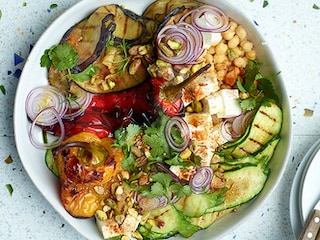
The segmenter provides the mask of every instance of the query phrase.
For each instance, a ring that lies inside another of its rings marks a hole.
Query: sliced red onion
[[[51,126],[57,123],[58,119],[56,115],[53,111],[45,111],[41,114],[39,114],[42,110],[53,107],[57,113],[60,120],[64,116],[66,112],[68,107],[66,103],[65,98],[57,88],[52,86],[43,86],[35,88],[28,94],[25,105],[26,112],[28,116],[33,122],[37,119],[35,124],[43,126]]]
[[[175,173],[170,170],[170,166],[167,164],[159,162],[157,162],[156,165],[159,169],[167,173],[172,176],[173,180],[178,183],[181,184],[183,184],[183,182]]]
[[[31,125],[29,132],[29,139],[33,146],[39,149],[51,149],[57,147],[61,143],[65,136],[65,128],[59,113],[58,113],[54,107],[49,107],[42,109],[36,116]],[[38,121],[38,119],[42,117],[42,115],[49,116],[53,115],[58,123],[61,130],[61,134],[58,138],[54,137],[54,141],[46,143],[42,141],[37,141],[34,136],[35,132],[35,128]]]
[[[167,123],[165,129],[165,133],[166,139],[170,147],[175,151],[180,152],[187,148],[189,144],[190,138],[190,131],[188,125],[183,118],[175,116],[176,117],[172,117]],[[183,137],[183,142],[181,143],[177,143],[173,138],[171,134],[171,130],[175,127],[177,127],[181,134],[182,139]]]
[[[163,207],[164,207],[168,204],[168,200],[167,197],[163,196],[155,198],[149,198],[144,196],[138,195],[137,194],[136,200],[140,207],[144,210],[148,211]]]
[[[156,38],[157,49],[158,53],[158,58],[166,62],[173,64],[194,64],[196,60],[200,57],[203,51],[203,37],[200,31],[190,24],[182,22],[179,23],[167,25],[162,28],[159,32]],[[168,44],[169,41],[172,41],[178,44],[181,44],[181,47],[177,50],[173,50]],[[168,54],[161,46],[161,44],[168,48],[173,55]]]
[[[183,22],[186,18],[190,16],[192,25],[202,32],[213,32],[218,33],[223,32],[229,29],[230,26],[228,17],[226,15],[222,10],[214,6],[210,5],[203,5],[188,12],[185,16],[181,18],[179,22]]]
[[[232,127],[233,123],[232,125],[232,122],[228,119],[224,121],[221,126],[221,133],[224,138],[228,141],[233,141],[239,137],[240,135],[234,133]]]
[[[237,134],[242,135],[245,131],[253,118],[253,117],[255,113],[254,111],[249,111],[235,118],[233,122],[232,127],[233,131]]]
[[[69,109],[63,117],[65,119],[70,120],[70,121],[79,116],[83,114],[90,104],[92,100],[93,96],[93,94],[86,91],[81,91],[81,95],[77,95],[78,98],[74,101],[71,101],[71,109]]]
[[[214,175],[212,168],[208,166],[205,166],[198,169],[198,170],[193,176],[189,183],[190,186],[193,192],[197,194],[201,194],[207,192],[210,188],[213,177],[213,173]]]

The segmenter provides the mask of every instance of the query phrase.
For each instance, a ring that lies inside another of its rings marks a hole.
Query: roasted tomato
[[[153,92],[152,96],[156,99],[154,99],[154,104],[159,108],[166,114],[171,117],[176,116],[183,115],[184,113],[184,108],[183,101],[180,99],[174,102],[172,102],[163,97],[161,93],[161,85],[165,83],[167,81],[163,78],[152,78],[151,81],[152,84],[154,89],[153,88]]]
[[[122,150],[112,146],[113,142],[113,138],[105,138],[101,139],[92,133],[82,132],[71,137],[65,140],[59,148],[55,149],[55,153],[57,157],[60,181],[61,185],[61,199],[65,208],[73,217],[86,218],[92,217],[97,210],[103,207],[102,203],[104,199],[110,195],[110,185],[114,182],[121,169],[121,162],[124,156]]]

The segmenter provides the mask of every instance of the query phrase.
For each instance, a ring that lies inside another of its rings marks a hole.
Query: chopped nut
[[[115,209],[117,206],[116,202],[112,199],[110,198],[106,199],[105,198],[105,203],[106,205],[104,206],[108,206],[112,209]]]
[[[168,40],[167,44],[168,44],[169,47],[173,50],[177,50],[181,49],[182,45],[182,44],[176,41]]]
[[[104,187],[100,186],[94,186],[94,189],[96,193],[100,195],[104,194]]]
[[[132,233],[132,237],[133,237],[138,240],[143,240],[143,236],[139,233],[141,232],[136,231]]]
[[[130,176],[128,171],[123,170],[121,173],[123,179],[129,179]]]
[[[143,186],[148,184],[149,180],[149,178],[147,174],[142,174],[139,178],[139,185]]]
[[[121,240],[130,240],[130,237],[125,235],[121,237]]]
[[[131,147],[131,152],[137,157],[141,157],[142,156],[142,152],[141,151],[138,147],[134,146]]]
[[[168,47],[163,43],[161,43],[158,45],[162,52],[164,52],[164,54],[168,57],[172,57],[174,56],[174,52]]]
[[[105,212],[101,210],[97,210],[96,212],[96,216],[102,221],[106,221],[108,218]]]
[[[124,191],[123,186],[118,186],[115,192],[116,195],[120,195],[123,194]]]
[[[186,159],[190,157],[192,153],[193,152],[189,149],[191,148],[187,148],[181,152],[179,156],[180,156],[181,159]]]
[[[141,167],[147,163],[148,161],[146,156],[141,156],[142,157],[138,157],[136,160],[135,165],[137,168]]]
[[[110,80],[109,78],[108,83],[109,87],[112,89],[116,86],[115,82]]]
[[[105,212],[107,212],[111,210],[111,207],[106,205],[105,205],[102,210]]]
[[[137,217],[138,216],[138,212],[133,208],[129,208],[128,210],[128,214],[134,217]]]
[[[142,63],[141,59],[136,59],[132,61],[130,65],[128,70],[130,75],[135,75],[138,71],[139,67],[143,64]]]
[[[116,214],[115,219],[118,224],[122,224],[125,219],[125,216],[121,214],[122,215],[117,215]]]

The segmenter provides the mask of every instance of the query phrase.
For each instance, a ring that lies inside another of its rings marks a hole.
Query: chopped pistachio
[[[94,186],[94,189],[97,194],[102,195],[104,192],[104,188],[101,186]]]
[[[106,221],[108,218],[106,212],[105,212],[101,210],[97,210],[96,212],[96,216],[102,221]]]
[[[199,113],[203,111],[203,107],[201,102],[199,101],[193,101],[191,104],[193,111]]]
[[[164,61],[158,59],[157,61],[156,59],[156,65],[159,67],[171,67],[171,64]]]
[[[129,208],[128,210],[128,214],[134,217],[137,217],[138,216],[138,212],[133,208]]]
[[[192,153],[192,151],[188,148],[187,148],[181,152],[179,156],[181,159],[186,159],[190,157]]]
[[[168,47],[163,43],[161,43],[160,42],[159,47],[164,54],[168,57],[172,57],[174,56],[174,52]]]
[[[122,224],[125,219],[125,216],[121,214],[120,215],[116,215],[115,218],[115,219],[118,224]]]
[[[116,195],[120,195],[123,194],[124,191],[123,186],[118,186],[115,192]]]
[[[170,40],[169,39],[167,43],[169,47],[173,50],[177,50],[181,49],[182,45],[182,44],[176,41]]]
[[[108,82],[109,87],[112,89],[116,86],[115,82],[109,79]]]
[[[132,61],[129,67],[129,71],[128,69],[130,75],[135,75],[139,68],[142,64],[142,63],[141,59],[136,59]]]

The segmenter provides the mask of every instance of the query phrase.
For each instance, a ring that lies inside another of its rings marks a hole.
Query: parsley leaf
[[[151,198],[166,196],[169,200],[171,199],[171,195],[172,193],[178,197],[181,198],[187,195],[188,197],[192,192],[192,191],[189,185],[182,185],[174,181],[173,180],[172,176],[166,173],[160,172],[159,172],[152,176],[152,184],[151,184],[149,189],[143,189],[141,193],[141,195]]]
[[[56,67],[57,70],[65,70],[73,68],[77,64],[79,56],[77,52],[75,50],[70,44],[66,43],[62,44],[56,45],[54,45],[49,49],[45,50],[45,51],[40,60],[40,64],[42,67],[46,67],[48,68],[52,66],[52,65]]]
[[[99,72],[99,68],[98,67],[91,64],[83,71],[79,73],[75,74],[71,74],[70,77],[74,80],[79,82],[83,82],[86,81]]]
[[[121,148],[124,151],[125,157],[122,162],[122,168],[125,170],[135,170],[135,161],[136,157],[134,155],[131,151],[131,148],[134,144],[136,137],[140,134],[141,130],[140,126],[134,124],[130,124],[125,128],[121,128],[116,130],[115,133],[115,139],[114,146]]]
[[[273,101],[277,103],[279,102],[279,98],[275,91],[275,90],[270,79],[265,77],[260,73],[260,69],[261,65],[258,61],[249,61],[245,69],[245,73],[243,78],[239,77],[236,83],[238,88],[240,92],[240,97],[239,101],[242,109],[251,110],[255,109],[257,107],[267,100],[269,101]]]

